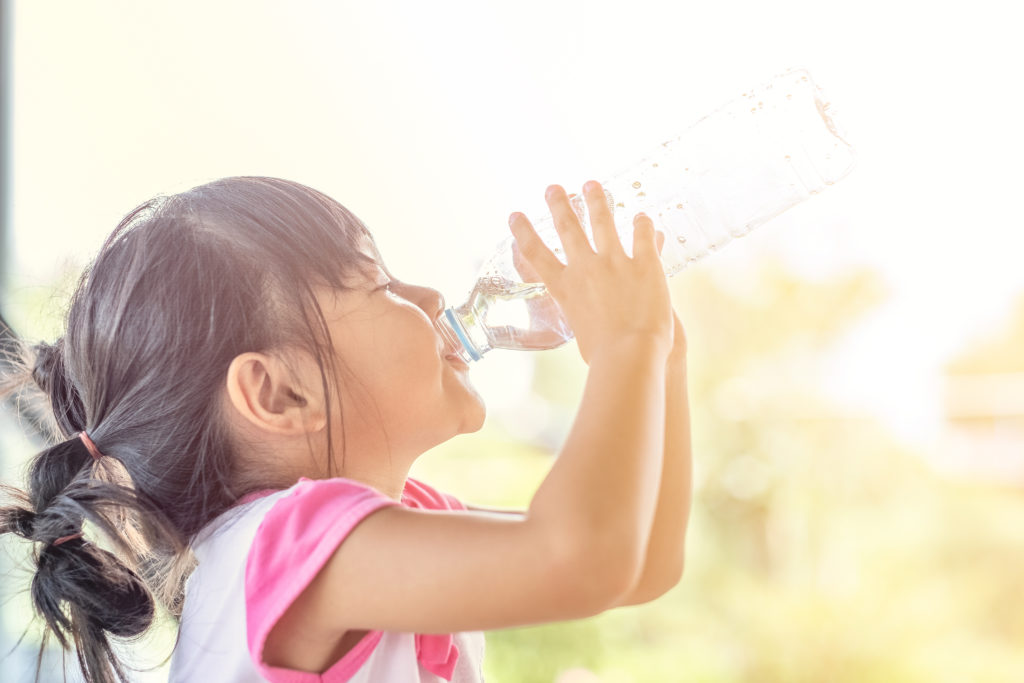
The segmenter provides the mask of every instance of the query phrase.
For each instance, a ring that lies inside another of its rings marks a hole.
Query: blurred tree
[[[820,467],[823,458],[832,463],[826,453],[806,453],[803,441],[825,427],[821,421],[842,412],[827,402],[817,374],[828,349],[868,311],[884,299],[884,288],[872,271],[842,273],[820,283],[800,280],[775,260],[765,260],[753,274],[718,268],[694,271],[678,292],[679,307],[685,312],[690,341],[690,381],[694,430],[694,449],[704,483],[699,501],[723,526],[715,536],[731,543],[730,555],[743,561],[752,572],[774,572],[781,563],[771,542],[773,511],[794,493],[790,485],[794,472]]]

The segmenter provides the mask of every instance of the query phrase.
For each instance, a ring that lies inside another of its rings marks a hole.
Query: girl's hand
[[[576,337],[583,360],[588,363],[593,356],[621,341],[647,344],[655,352],[667,357],[673,346],[673,317],[666,278],[659,258],[653,223],[649,217],[639,213],[634,220],[634,254],[632,258],[625,253],[600,184],[592,180],[583,186],[583,195],[589,212],[596,250],[592,248],[563,188],[557,185],[549,186],[545,197],[566,256],[566,265],[562,263],[543,242],[525,216],[517,212],[510,217],[510,225],[519,248],[560,306]]]

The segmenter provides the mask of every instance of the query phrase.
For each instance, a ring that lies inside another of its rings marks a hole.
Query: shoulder
[[[366,484],[348,478],[333,478],[317,480],[303,479],[292,487],[273,496],[274,500],[264,510],[249,556],[248,566],[260,577],[271,577],[293,572],[297,561],[318,566],[364,518],[381,508],[395,506],[432,510],[465,510],[466,506],[455,497],[416,479],[408,478],[399,503]]]
[[[264,660],[264,651],[272,631],[321,571],[351,532],[371,514],[386,507],[404,507],[437,510],[457,510],[461,504],[454,498],[416,480],[408,480],[399,503],[366,484],[345,478],[317,480],[304,479],[276,499],[263,517],[248,552],[244,579],[247,644],[254,665],[266,676],[275,669]]]
[[[298,538],[322,533],[326,527],[353,526],[366,515],[382,507],[398,505],[418,509],[463,511],[470,509],[455,496],[441,491],[427,483],[411,477],[407,479],[400,504],[366,484],[350,478],[314,479],[303,478],[287,489],[265,491],[228,510],[204,528],[193,541],[192,548],[199,552],[222,543],[229,538],[251,540],[254,533],[261,542],[280,540],[284,535],[291,544]]]
[[[334,478],[319,480],[303,479],[276,499],[262,517],[248,556],[247,584],[259,585],[279,577],[293,575],[299,564],[318,568],[356,525],[371,513],[382,508],[400,504],[371,487],[351,479]]]

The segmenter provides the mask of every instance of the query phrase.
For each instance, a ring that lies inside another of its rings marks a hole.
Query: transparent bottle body
[[[637,162],[602,183],[626,252],[632,253],[632,218],[642,210],[666,236],[661,256],[666,275],[672,275],[846,176],[854,165],[854,155],[836,121],[833,106],[804,69],[792,69],[745,93],[702,119]],[[442,333],[458,342],[459,353],[466,361],[477,360],[493,348],[538,350],[554,348],[572,339],[572,331],[535,272],[519,254],[511,237],[502,242],[480,269],[478,279],[464,304],[447,309],[441,320]],[[560,241],[549,214],[530,221],[549,248],[564,262]],[[580,196],[570,195],[570,200],[588,236],[592,239],[586,207]]]

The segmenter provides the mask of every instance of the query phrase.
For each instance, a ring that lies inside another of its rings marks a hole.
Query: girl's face
[[[419,454],[457,434],[474,431],[482,426],[485,414],[484,403],[469,381],[467,365],[445,343],[434,323],[444,310],[444,299],[437,290],[398,281],[380,264],[374,248],[368,244],[366,252],[375,262],[349,282],[351,290],[318,292],[318,299],[329,327],[340,367],[338,382],[340,399],[334,409],[344,427],[346,462],[352,453],[368,454],[384,448],[389,454],[413,461]]]

